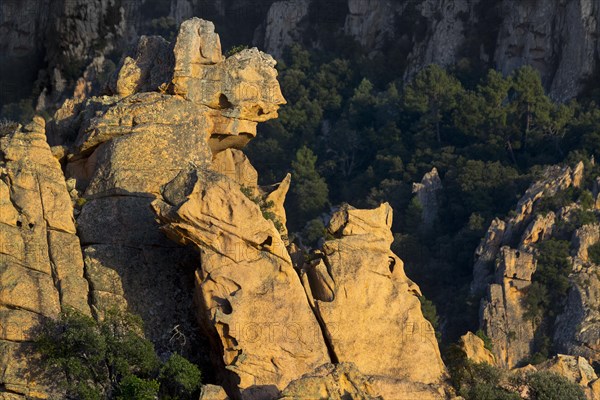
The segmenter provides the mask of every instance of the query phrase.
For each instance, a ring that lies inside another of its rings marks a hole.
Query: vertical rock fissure
[[[83,276],[86,281],[89,289],[87,295],[87,302],[93,317],[95,320],[99,320],[99,316],[98,313],[97,308],[94,303],[93,296],[93,292],[95,289],[93,282],[89,274],[88,267],[84,260],[83,267]],[[81,250],[84,255],[83,247],[82,245]]]
[[[36,170],[36,180],[40,203],[42,214],[44,220],[47,250],[47,254],[50,266],[52,280],[55,287],[58,293],[59,299],[59,303],[62,309],[63,298],[62,292],[60,286],[60,281],[58,275],[54,259],[53,261],[51,250],[50,227],[46,214],[46,210],[44,204],[42,189],[39,177],[39,174]]]
[[[318,300],[315,300],[315,306],[311,308],[320,328],[322,336],[332,363],[339,364],[339,359],[336,353],[331,339],[327,333],[327,327],[318,309]]]

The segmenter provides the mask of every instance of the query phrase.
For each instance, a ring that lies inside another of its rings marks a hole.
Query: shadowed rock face
[[[582,186],[583,166],[582,162],[575,167],[552,167],[547,169],[542,179],[532,184],[518,203],[515,215],[503,221],[494,220],[476,252],[472,290],[474,294],[485,288],[481,305],[480,324],[493,343],[493,351],[497,365],[512,368],[531,357],[536,350],[535,345],[536,331],[543,321],[526,317],[527,310],[526,299],[527,292],[536,274],[539,252],[536,246],[549,239],[565,239],[564,227],[575,223],[577,213],[584,210],[582,204],[572,203],[553,211],[539,213],[539,202],[569,188]],[[569,262],[571,269],[568,276],[569,290],[553,326],[552,344],[558,351],[575,356],[584,357],[594,362],[600,361],[600,329],[599,318],[600,290],[598,266],[589,259],[588,248],[600,241],[600,230],[597,222],[581,226],[572,233]],[[592,206],[588,213],[596,209]]]

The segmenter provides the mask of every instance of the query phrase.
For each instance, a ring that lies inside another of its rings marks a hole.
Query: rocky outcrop
[[[493,279],[494,264],[500,248],[504,242],[504,235],[506,231],[506,222],[496,217],[491,223],[487,231],[485,236],[481,241],[475,252],[475,261],[473,271],[473,280],[471,284],[471,293],[476,294],[480,294],[484,292]]]
[[[53,155],[46,141],[44,120],[38,116],[30,124],[23,128],[19,126],[0,135],[0,352],[0,398],[8,391],[16,398],[47,398],[51,381],[33,373],[35,357],[29,355],[30,343],[35,338],[35,329],[44,319],[57,317],[63,308],[69,307],[89,315],[88,294],[88,284],[83,275],[83,261],[79,240],[76,233],[72,206],[60,165]]]
[[[387,39],[393,38],[394,30],[394,17],[396,13],[396,6],[390,2],[379,0],[369,0],[365,1],[357,0],[348,0],[348,13],[346,16],[343,28],[345,34],[354,38],[358,42],[366,48],[374,49],[381,48]]]
[[[193,249],[179,247],[161,233],[150,206],[153,200],[162,196],[165,185],[191,167],[208,168],[221,151],[231,147],[240,147],[256,134],[256,123],[276,116],[277,104],[284,102],[278,87],[273,58],[251,48],[226,59],[221,55],[219,38],[212,23],[195,18],[183,23],[175,44],[171,44],[159,37],[142,37],[134,54],[124,59],[111,84],[113,96],[94,97],[77,104],[67,102],[59,112],[53,126],[54,137],[64,139],[69,147],[66,168],[68,178],[75,180],[82,207],[77,222],[83,249],[87,276],[91,287],[90,297],[98,317],[108,308],[128,306],[143,318],[147,336],[161,349],[168,348],[173,329],[177,326],[190,338],[197,337],[192,308],[196,263]],[[243,176],[247,173],[232,159],[232,166]],[[187,352],[194,343],[189,339]]]
[[[47,90],[50,103],[56,102],[73,93],[79,75],[95,56],[106,55],[115,50],[122,50],[136,34],[136,26],[139,26],[139,14],[141,3],[134,0],[106,0],[40,1],[27,0],[3,2],[0,12],[0,48],[3,55],[0,97],[0,104],[11,103],[30,96],[35,81]]]
[[[574,168],[555,166],[547,168],[542,174],[541,178],[530,186],[518,202],[513,215],[503,220],[497,218],[493,220],[487,232],[475,252],[475,260],[471,293],[476,294],[481,293],[493,279],[494,273],[494,262],[500,254],[499,249],[505,245],[528,248],[539,241],[547,238],[551,235],[556,216],[553,211],[543,215],[535,214],[535,205],[543,198],[548,198],[567,188],[580,186],[583,176],[583,163],[579,162]],[[565,218],[559,214],[558,219]]]
[[[600,240],[600,232],[598,223],[581,226],[573,235],[573,268],[570,278],[570,288],[563,313],[557,317],[554,340],[559,350],[567,354],[578,355],[597,362],[600,358],[600,267],[589,260],[587,248]]]
[[[600,398],[600,381],[593,368],[585,358],[561,354],[557,354],[554,358],[535,366],[529,365],[525,368],[527,372],[546,371],[563,377],[574,383],[579,384],[583,389],[587,398],[593,400]],[[526,371],[521,371],[515,370],[514,373],[518,374]]]
[[[573,246],[576,250],[575,255],[581,262],[585,263],[589,262],[588,250],[590,246],[594,245],[600,241],[600,224],[588,224],[583,226],[576,231],[573,236]]]
[[[541,199],[551,197],[570,187],[579,187],[583,177],[583,163],[579,163],[575,168],[554,166],[545,170],[541,178],[530,186],[518,203],[514,214],[505,220],[495,219],[491,224],[485,237],[481,242],[475,253],[474,277],[470,292],[476,295],[485,292],[481,307],[480,323],[486,334],[492,339],[494,352],[498,365],[511,368],[530,355],[533,349],[534,337],[539,322],[525,317],[526,309],[523,301],[536,269],[536,265],[534,245],[549,238],[552,234],[557,218],[554,212],[536,213],[536,207]],[[558,218],[565,218],[561,213]]]
[[[260,208],[241,191],[240,185],[223,175],[210,172],[193,171],[188,176],[175,181],[165,188],[165,201],[155,201],[154,207],[163,223],[163,230],[172,238],[182,243],[192,243],[201,250],[201,268],[196,271],[196,301],[198,305],[198,317],[222,358],[221,362],[230,373],[234,375],[228,389],[233,391],[234,383],[241,389],[243,398],[272,398],[292,380],[329,361],[329,357],[316,320],[313,315],[280,235],[272,221],[265,219]],[[181,181],[186,184],[177,188]]]
[[[594,206],[595,210],[600,210],[600,177],[597,177],[595,181],[594,180],[593,191],[593,195],[595,199],[595,203]]]
[[[503,246],[500,251],[500,256],[497,262],[494,282],[489,286],[487,296],[482,304],[481,317],[481,324],[484,330],[493,342],[493,352],[496,358],[498,365],[509,368],[516,366],[520,361],[529,356],[532,349],[535,331],[537,327],[534,321],[525,318],[526,309],[523,300],[526,289],[530,286],[532,276],[536,269],[536,263],[533,255],[524,251],[516,250]]]
[[[261,209],[241,192],[239,183],[215,172],[194,170],[166,185],[163,200],[156,200],[153,205],[163,224],[163,230],[176,241],[195,244],[201,250],[201,267],[197,272],[196,300],[199,305],[198,316],[213,341],[227,370],[234,375],[243,398],[256,398],[275,395],[292,381],[329,361],[355,363],[371,384],[375,394],[390,398],[399,393],[433,399],[443,398],[445,369],[441,360],[433,329],[421,314],[418,287],[404,275],[402,261],[388,250],[393,239],[390,230],[392,209],[386,204],[374,210],[357,210],[346,206],[332,216],[328,230],[336,239],[326,241],[314,261],[304,266],[299,280],[285,245],[273,223],[263,217]],[[318,382],[319,394],[329,383]],[[212,226],[219,227],[221,234],[215,235]],[[283,395],[294,397],[295,389]],[[362,282],[370,282],[366,288]]]
[[[432,170],[424,175],[420,183],[413,183],[412,190],[419,202],[422,208],[422,213],[421,217],[422,223],[422,229],[427,230],[431,229],[438,216],[440,196],[443,189],[442,183],[439,177],[437,169],[433,168]]]
[[[468,332],[460,338],[459,344],[460,348],[464,353],[467,359],[475,363],[486,363],[493,366],[496,365],[494,354],[489,349],[485,347],[485,343],[482,339],[471,332]]]
[[[418,298],[419,288],[405,276],[403,262],[389,250],[393,239],[391,232],[392,210],[388,204],[384,204],[374,210],[358,210],[346,205],[332,215],[327,230],[335,239],[325,241],[321,251],[316,253],[317,260],[303,267],[303,280],[310,302],[323,326],[324,334],[335,360],[353,362],[365,376],[369,377],[377,393],[385,398],[392,398],[399,393],[424,398],[441,398],[445,368],[441,360],[434,331],[430,323],[423,317]]]
[[[503,18],[498,36],[495,57],[496,64],[502,72],[507,73],[524,64],[529,64],[539,70],[553,97],[559,100],[563,100],[573,97],[582,87],[584,83],[582,78],[591,76],[598,64],[598,35],[600,27],[597,22],[600,14],[600,5],[594,0],[580,0],[560,3],[560,7],[543,2],[537,3],[525,2],[515,5],[511,0],[504,0],[500,11]]]
[[[465,42],[468,27],[476,23],[478,17],[474,9],[478,5],[479,0],[472,1],[462,0],[444,0],[440,1],[424,0],[419,4],[415,6],[419,17],[425,22],[426,28],[422,38],[413,38],[414,44],[408,57],[408,64],[405,74],[405,79],[410,79],[417,72],[425,66],[431,64],[446,66],[456,63],[460,57],[461,47]],[[484,52],[480,57],[488,58]],[[484,51],[483,42],[480,50]]]
[[[199,400],[230,400],[223,388],[219,386],[209,384],[202,386],[200,395]]]
[[[551,237],[556,220],[555,213],[551,211],[546,214],[537,214],[522,234],[520,241],[523,247],[529,247],[533,244],[543,241]]]
[[[340,400],[344,399],[351,400],[370,400],[381,399],[381,397],[376,396],[371,384],[360,372],[353,363],[344,362],[337,364],[326,364],[290,383],[287,388],[283,390],[281,400],[300,400],[304,399],[325,400]]]
[[[111,65],[107,57],[112,51],[122,52],[141,35],[156,30],[159,23],[176,24],[194,16],[216,20],[224,31],[229,46],[241,43],[251,43],[279,57],[290,43],[304,43],[321,49],[324,35],[344,34],[360,43],[369,55],[385,55],[391,44],[397,45],[406,61],[399,73],[408,79],[428,64],[452,65],[464,60],[498,69],[506,74],[523,65],[531,65],[540,71],[544,83],[553,98],[562,101],[576,96],[598,68],[600,6],[593,0],[559,1],[551,5],[546,2],[526,2],[514,7],[512,0],[504,0],[489,4],[474,0],[460,0],[393,2],[382,0],[351,0],[323,4],[315,0],[267,0],[258,4],[249,0],[223,0],[213,3],[194,0],[172,0],[148,7],[136,0],[40,1],[5,1],[0,10],[0,49],[4,60],[0,65],[0,105],[31,96],[36,79],[42,91],[40,109],[62,101],[65,93],[82,93],[82,86],[92,81],[81,82],[80,75],[86,66],[104,59],[101,70],[107,70]]]
[[[310,0],[286,0],[282,1],[277,1],[272,4],[268,10],[264,24],[264,37],[262,44],[266,52],[281,58],[284,48],[300,40],[300,31],[298,28],[299,23],[308,15]]]
[[[159,353],[172,351],[173,330],[187,340],[177,351],[198,354],[197,322],[211,344],[216,369],[229,397],[251,399],[278,398],[289,383],[308,374],[321,382],[292,384],[284,396],[293,396],[303,387],[343,398],[350,389],[357,396],[382,396],[390,399],[400,394],[428,399],[444,399],[446,373],[431,324],[422,316],[418,287],[405,276],[402,261],[390,251],[392,211],[387,203],[373,210],[358,210],[344,205],[329,219],[329,237],[322,249],[306,257],[307,265],[294,264],[287,248],[284,202],[292,177],[272,186],[259,186],[255,169],[239,149],[255,136],[257,123],[276,117],[278,107],[285,102],[280,92],[273,58],[252,48],[225,58],[212,23],[196,18],[183,22],[174,44],[156,37],[142,37],[134,53],[124,58],[109,87],[110,95],[70,100],[57,112],[49,130],[56,146],[49,148],[42,119],[0,138],[1,251],[0,310],[1,333],[0,390],[32,397],[48,396],[38,376],[27,372],[33,360],[19,355],[31,339],[27,330],[43,318],[54,318],[67,305],[99,319],[111,308],[127,308],[142,317],[146,336],[153,341]],[[203,392],[204,398],[222,398],[224,394],[212,386]],[[354,362],[363,375],[345,363]]]

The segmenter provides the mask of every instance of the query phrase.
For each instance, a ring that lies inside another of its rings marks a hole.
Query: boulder
[[[361,374],[357,367],[353,363],[347,362],[343,362],[338,364],[326,364],[290,383],[283,391],[279,400],[301,400],[305,399],[320,400],[370,400],[383,399],[376,395],[372,386],[367,378]]]
[[[600,224],[596,223],[594,224],[588,224],[583,226],[576,231],[573,236],[572,244],[575,249],[575,256],[585,263],[589,261],[588,252],[588,248],[594,245],[600,241]]]
[[[230,400],[223,388],[219,386],[209,384],[207,385],[203,385],[200,393],[199,400]]]
[[[485,347],[484,341],[482,339],[471,332],[468,332],[460,338],[459,344],[462,351],[464,352],[467,359],[475,363],[486,363],[493,366],[496,365],[495,357],[491,351]]]

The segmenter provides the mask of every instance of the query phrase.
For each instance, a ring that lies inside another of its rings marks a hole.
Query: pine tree
[[[311,150],[304,145],[296,153],[296,157],[292,164],[292,170],[293,182],[292,192],[296,208],[298,212],[293,215],[300,220],[307,220],[321,212],[328,201],[328,188],[324,178],[321,177],[316,168],[316,164],[317,158]]]
[[[457,101],[457,96],[463,89],[459,81],[439,66],[432,64],[417,74],[413,82],[406,87],[405,94],[405,102],[408,109],[423,114],[422,120],[425,124],[434,128],[436,133],[437,142],[441,145],[441,123],[444,115],[456,107]]]

